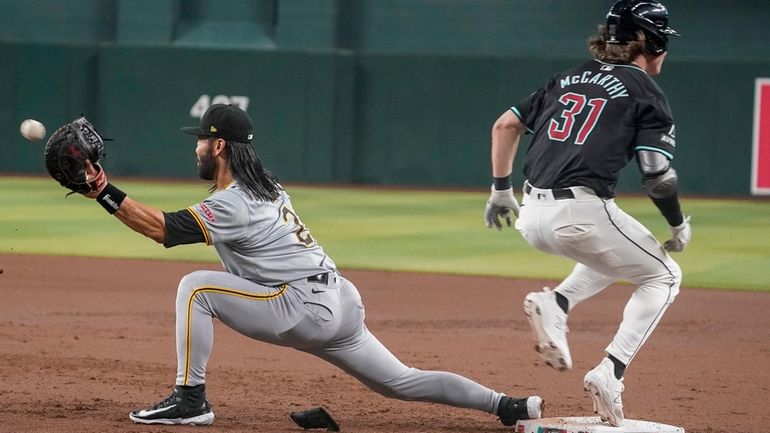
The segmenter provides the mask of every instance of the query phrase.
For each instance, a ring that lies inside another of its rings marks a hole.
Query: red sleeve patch
[[[203,212],[208,220],[215,223],[215,219],[214,215],[206,205],[201,203],[200,207]]]

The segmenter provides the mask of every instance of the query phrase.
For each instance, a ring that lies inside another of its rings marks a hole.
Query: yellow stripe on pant
[[[186,351],[186,355],[183,385],[187,385],[190,365],[191,339],[191,317],[192,305],[195,298],[199,293],[216,293],[230,295],[254,300],[265,301],[271,300],[279,297],[283,295],[288,287],[287,283],[279,286],[279,291],[273,294],[261,295],[250,293],[222,287],[217,287],[209,286],[195,289],[188,300],[187,311],[186,338],[186,342],[185,347]]]

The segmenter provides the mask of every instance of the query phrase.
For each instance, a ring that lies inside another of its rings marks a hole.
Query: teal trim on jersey
[[[534,131],[532,130],[524,124],[524,122],[520,113],[516,108],[517,107],[512,106],[510,109],[519,119],[525,127],[528,133],[533,133]]]
[[[652,147],[648,146],[638,146],[634,148],[635,151],[642,150],[648,150],[657,152],[662,154],[666,156],[669,160],[673,160],[674,159],[674,155],[659,148]]]
[[[622,67],[634,69],[638,70],[646,74],[648,73],[643,69],[633,64],[619,64],[603,62],[603,61],[596,59],[593,60],[603,65],[607,65],[615,67]]]

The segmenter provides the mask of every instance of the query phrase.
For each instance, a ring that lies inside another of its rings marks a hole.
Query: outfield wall
[[[214,0],[0,0],[0,81],[0,128],[7,132],[5,145],[0,148],[0,172],[43,173],[41,144],[26,143],[16,132],[22,119],[32,116],[52,129],[84,112],[112,142],[108,144],[108,168],[113,175],[195,177],[192,139],[179,133],[179,126],[192,125],[208,103],[228,101],[246,106],[256,125],[256,144],[267,165],[286,181],[438,186],[483,187],[489,183],[489,138],[491,125],[500,113],[539,86],[552,74],[586,58],[584,41],[606,9],[606,1],[582,0],[579,10],[562,1],[456,0],[229,0],[225,9]],[[749,0],[732,2],[670,0],[670,10],[678,12],[677,26],[685,36],[675,42],[658,81],[667,93],[677,121],[678,148],[675,164],[686,193],[748,196],[750,189],[755,78],[770,77],[770,45],[758,42],[770,35],[770,2]],[[619,187],[620,191],[639,191],[636,168],[626,168]],[[515,172],[520,173],[521,151]]]

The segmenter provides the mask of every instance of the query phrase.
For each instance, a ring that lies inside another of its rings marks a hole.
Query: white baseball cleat
[[[524,309],[536,340],[535,349],[549,366],[560,371],[564,371],[572,368],[572,361],[567,340],[568,327],[567,322],[568,315],[557,305],[555,292],[546,287],[543,292],[531,292],[524,298]]]
[[[602,420],[607,422],[611,425],[617,427],[623,423],[624,418],[621,394],[624,390],[622,379],[617,379],[614,374],[614,364],[610,359],[605,357],[599,365],[587,373],[584,378],[584,386],[585,390],[593,400],[594,412],[598,414]]]

